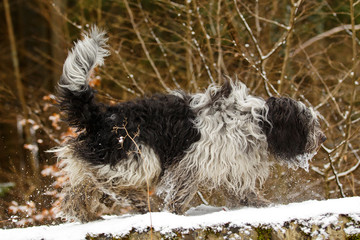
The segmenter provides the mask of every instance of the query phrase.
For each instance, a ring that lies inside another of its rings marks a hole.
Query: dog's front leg
[[[177,214],[183,214],[187,208],[190,202],[193,198],[196,192],[197,187],[186,187],[176,192],[175,193],[173,199],[171,199],[168,205],[168,209],[172,212],[176,213]]]

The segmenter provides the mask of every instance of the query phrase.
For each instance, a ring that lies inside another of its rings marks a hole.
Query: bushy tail
[[[108,56],[109,52],[106,48],[107,39],[104,31],[100,31],[95,25],[88,33],[83,33],[83,40],[78,41],[69,53],[63,67],[63,72],[58,85],[58,101],[60,106],[60,110],[67,114],[67,120],[70,126],[78,128],[79,130],[88,127],[91,121],[95,121],[92,118],[93,113],[97,112],[98,105],[94,102],[94,92],[88,84],[88,80],[94,67],[98,65],[101,66],[104,62],[104,57]]]

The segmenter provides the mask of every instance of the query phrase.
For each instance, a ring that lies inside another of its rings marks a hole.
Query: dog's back
[[[78,157],[94,165],[103,164],[110,164],[112,167],[128,157],[129,152],[137,151],[135,144],[144,144],[152,149],[159,157],[163,169],[181,158],[184,152],[191,144],[199,139],[198,131],[194,127],[192,121],[195,117],[194,113],[189,109],[189,98],[185,93],[177,94],[158,94],[153,96],[117,104],[113,106],[107,106],[96,101],[94,90],[89,86],[88,81],[94,67],[103,64],[104,58],[110,54],[106,48],[106,39],[103,32],[95,27],[87,34],[83,34],[84,39],[77,42],[65,61],[61,78],[58,87],[58,99],[61,111],[67,115],[66,120],[69,126],[76,128],[80,134],[72,143]],[[135,138],[132,141],[129,137]]]

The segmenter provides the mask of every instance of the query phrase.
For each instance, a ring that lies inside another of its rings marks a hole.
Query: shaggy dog
[[[315,112],[301,103],[285,97],[276,98],[272,97],[265,101],[261,98],[249,95],[245,84],[229,80],[222,86],[211,85],[204,93],[190,94],[180,91],[176,91],[121,103],[113,106],[104,105],[96,101],[94,90],[88,85],[88,79],[95,65],[103,65],[103,58],[108,55],[104,33],[95,28],[83,35],[83,40],[77,42],[65,61],[61,78],[58,87],[58,98],[60,110],[65,113],[68,125],[77,129],[78,136],[67,141],[65,145],[55,150],[62,161],[65,173],[69,178],[69,182],[63,189],[64,198],[60,206],[65,217],[82,221],[89,221],[97,219],[103,214],[120,214],[123,207],[130,206],[138,212],[145,212],[147,208],[147,189],[154,189],[156,193],[164,202],[164,208],[172,212],[183,213],[190,201],[199,189],[209,191],[220,188],[225,190],[234,207],[243,204],[260,206],[264,203],[257,197],[256,188],[267,178],[272,161],[286,163],[290,166],[307,168],[309,159],[313,156],[321,143],[326,139],[320,128]]]

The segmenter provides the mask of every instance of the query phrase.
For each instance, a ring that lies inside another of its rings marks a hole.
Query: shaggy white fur
[[[161,168],[159,159],[152,149],[145,146],[139,145],[139,150],[141,151],[141,155],[136,151],[129,153],[129,160],[120,162],[114,168],[110,168],[109,165],[93,165],[83,160],[76,157],[74,151],[67,146],[52,150],[62,160],[60,166],[65,176],[69,178],[63,190],[65,198],[61,203],[62,212],[60,216],[69,219],[79,220],[88,219],[96,219],[102,214],[113,214],[121,210],[126,207],[138,207],[142,210],[146,210],[146,192],[145,187],[148,181],[150,187],[156,182],[161,172]],[[111,204],[105,204],[104,201],[111,202]],[[143,189],[138,188],[143,185]],[[82,205],[87,207],[78,207]]]
[[[92,72],[92,69],[96,66],[100,66],[104,64],[104,57],[108,56],[109,52],[106,48],[107,37],[105,39],[105,32],[100,30],[94,25],[89,33],[83,33],[83,40],[77,42],[72,50],[68,54],[68,56],[63,66],[63,80],[64,80],[63,84],[59,84],[60,87],[69,89],[70,91],[79,92],[83,90],[89,77]]]
[[[194,94],[189,106],[197,112],[194,123],[196,128],[200,131],[201,139],[189,148],[181,162],[167,171],[162,179],[161,186],[158,190],[159,195],[166,194],[165,200],[170,206],[178,202],[189,202],[199,185],[209,190],[225,186],[226,190],[240,199],[250,192],[255,192],[257,181],[261,185],[267,177],[271,163],[268,159],[267,143],[266,138],[260,127],[259,121],[266,121],[267,107],[263,99],[249,95],[247,88],[244,84],[231,82],[232,91],[229,96],[221,98],[212,103],[212,97],[221,89],[213,84],[203,93]]]
[[[108,165],[93,165],[83,160],[76,157],[72,149],[66,146],[51,151],[57,154],[58,158],[62,160],[60,166],[65,175],[69,178],[70,185],[75,186],[83,183],[85,178],[90,178],[98,184],[115,187],[119,186],[122,187],[131,187],[146,186],[147,181],[150,184],[156,182],[161,173],[161,166],[158,157],[151,148],[139,144],[139,146],[141,153],[135,151],[130,153],[127,161],[120,161],[113,169]]]
[[[158,157],[151,148],[139,144],[139,151],[130,152],[127,160],[119,162],[113,169],[108,165],[100,165],[95,167],[97,173],[96,174],[98,178],[103,179],[114,186],[131,187],[145,186],[148,182],[150,184],[156,182],[161,173],[161,165]]]

